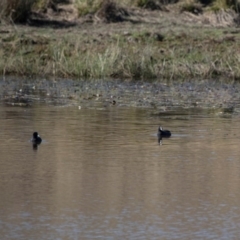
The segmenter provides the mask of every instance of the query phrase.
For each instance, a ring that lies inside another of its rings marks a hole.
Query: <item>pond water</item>
[[[238,115],[224,117],[199,111],[178,111],[163,115],[154,115],[151,109],[111,106],[107,108],[84,108],[80,109],[76,106],[64,107],[36,104],[31,107],[19,107],[0,104],[0,111],[0,197],[0,232],[1,240],[15,239],[20,240],[32,239],[37,240],[62,239],[169,239],[240,239],[240,233],[240,131],[240,122]],[[157,129],[159,124],[172,131],[172,138],[163,139],[161,146],[157,140]],[[38,149],[33,149],[30,139],[33,131],[38,131],[44,140]]]

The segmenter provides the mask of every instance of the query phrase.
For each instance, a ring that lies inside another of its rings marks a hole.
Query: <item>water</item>
[[[76,107],[59,107],[41,104],[31,107],[13,107],[0,104],[0,232],[1,240],[17,239],[54,240],[77,239],[211,239],[240,239],[240,163],[239,132],[240,124],[238,116],[221,117],[218,115],[195,111],[186,113],[178,112],[157,116],[152,114],[152,109],[123,108],[115,106],[106,108],[84,109],[80,110]],[[158,145],[157,130],[159,124],[172,131],[172,138],[162,140],[162,145]],[[38,131],[44,140],[37,150],[32,148],[30,140],[33,131]]]

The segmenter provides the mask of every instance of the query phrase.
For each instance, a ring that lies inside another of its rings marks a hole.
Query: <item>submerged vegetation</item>
[[[2,74],[35,75],[61,77],[92,78],[118,78],[141,79],[155,79],[160,78],[171,79],[227,77],[233,79],[240,79],[240,54],[239,50],[240,31],[233,25],[237,23],[237,13],[230,10],[215,12],[210,15],[209,8],[217,9],[219,0],[204,2],[185,2],[174,0],[162,1],[144,0],[127,0],[121,1],[121,6],[117,1],[83,0],[5,0],[0,3],[1,10],[0,41],[0,70]],[[62,13],[66,4],[71,11],[68,18],[58,16],[57,21],[52,21],[52,17]],[[16,23],[40,24],[45,23],[41,28],[32,26],[18,25]],[[226,0],[226,6],[236,6],[235,2]],[[216,22],[220,19],[229,19],[227,23],[223,22]],[[186,10],[191,15],[185,14]],[[70,25],[63,25],[70,22]]]

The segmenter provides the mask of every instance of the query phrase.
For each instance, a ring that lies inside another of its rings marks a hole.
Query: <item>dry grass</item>
[[[0,4],[1,11],[0,16],[2,18],[6,18],[11,20],[9,21],[18,22],[26,22],[27,19],[29,14],[33,7],[34,6],[38,7],[38,4],[40,4],[39,6],[41,6],[40,2],[47,1],[45,0],[41,0],[37,1],[33,0],[2,0]]]
[[[13,32],[1,37],[2,46],[0,53],[0,70],[2,74],[35,75],[62,77],[87,78],[163,79],[210,78],[227,77],[233,79],[240,79],[240,70],[239,66],[240,58],[240,53],[237,49],[240,36],[235,36],[221,30],[198,28],[167,30],[160,41],[151,33],[141,28],[142,33],[133,29],[128,29],[129,33],[126,35],[115,33],[109,36],[109,32],[99,34],[92,32],[86,35],[86,32],[82,33],[81,30],[73,32],[67,30],[42,32],[37,30],[26,32],[19,31]],[[56,35],[60,36],[56,42]]]
[[[143,24],[133,24],[128,22],[112,24],[85,25],[81,28],[66,30],[22,28],[19,26],[7,27],[7,34],[0,34],[0,70],[2,74],[34,75],[64,77],[89,78],[118,78],[141,79],[159,79],[214,78],[223,76],[234,79],[240,79],[239,58],[240,60],[239,43],[240,37],[238,33],[231,33],[229,27],[225,29],[218,29],[203,25],[181,22],[179,16],[171,17],[162,14],[161,18],[157,18],[156,24],[151,24],[147,21]],[[11,19],[22,21],[23,17],[14,14],[8,9],[18,9],[20,2],[25,9],[43,7],[49,4],[48,0],[31,1],[15,0],[1,2],[3,11],[7,12]],[[98,15],[102,12],[97,8],[104,9],[106,3],[101,0],[75,0],[82,12],[89,12],[98,10]],[[107,7],[111,6],[111,12],[124,12],[120,6],[113,2],[109,2]],[[136,0],[126,0],[121,2],[122,6],[138,4]],[[103,11],[107,21],[109,11]],[[113,22],[115,16],[113,13],[113,20],[107,22]],[[153,15],[151,11],[151,21]]]
[[[93,14],[97,12],[104,5],[111,4],[115,4],[119,7],[134,7],[147,8],[153,10],[160,10],[163,8],[161,6],[166,4],[179,2],[183,6],[184,10],[195,12],[197,9],[198,13],[202,11],[201,7],[200,7],[203,0],[195,0],[193,1],[187,0],[127,0],[119,1],[115,0],[74,0],[73,7],[78,10],[79,16],[83,16],[90,13]],[[0,19],[7,19],[14,22],[26,22],[28,18],[29,14],[32,10],[39,12],[45,10],[49,7],[52,7],[58,4],[63,4],[66,2],[63,0],[2,0],[0,3]],[[239,6],[238,0],[210,0],[208,5],[212,10],[217,11],[221,9],[232,8],[238,10]]]

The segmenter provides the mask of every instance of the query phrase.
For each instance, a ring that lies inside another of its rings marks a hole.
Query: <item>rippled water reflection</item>
[[[151,110],[143,109],[110,107],[106,109],[79,109],[75,107],[57,107],[41,105],[31,108],[12,107],[0,105],[0,165],[0,190],[1,194],[0,209],[0,231],[1,239],[137,239],[239,239],[240,235],[240,164],[239,131],[240,125],[238,117],[221,118],[215,115],[193,112],[184,113],[178,112],[169,115],[153,116]],[[159,146],[157,140],[157,129],[159,123],[173,132],[172,138],[163,140],[163,144]],[[37,150],[32,149],[30,141],[32,132],[37,130],[44,140]]]

